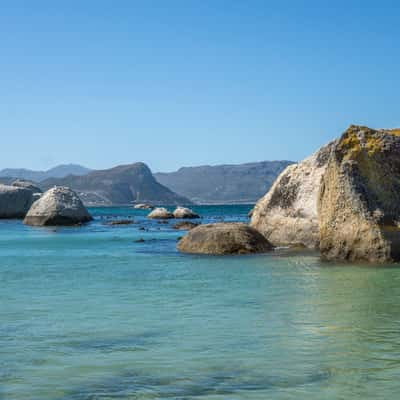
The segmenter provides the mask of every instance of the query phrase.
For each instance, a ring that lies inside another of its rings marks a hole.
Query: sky
[[[44,1],[0,1],[0,141],[1,147],[0,168],[11,167],[46,169],[61,163],[79,163],[97,169],[140,161],[147,163],[155,171],[171,171],[183,166],[275,160],[301,160],[322,145],[341,134],[350,124],[361,124],[376,128],[400,126],[399,92],[400,68],[400,3],[385,1],[257,1],[185,0],[107,1],[98,0]]]

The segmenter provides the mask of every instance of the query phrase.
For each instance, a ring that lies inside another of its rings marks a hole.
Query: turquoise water
[[[396,399],[400,390],[400,268],[321,264],[317,254],[279,251],[267,255],[226,257],[180,255],[175,249],[177,239],[183,233],[172,230],[170,226],[145,220],[146,212],[124,208],[91,209],[96,219],[87,227],[54,229],[26,227],[15,221],[0,221],[0,400],[189,399]],[[206,220],[245,220],[249,207],[243,206],[197,207]],[[105,225],[108,219],[133,217],[137,224],[117,227]]]

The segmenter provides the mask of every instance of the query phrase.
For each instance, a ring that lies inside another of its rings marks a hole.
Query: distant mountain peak
[[[82,176],[74,176],[70,175],[63,178],[51,178],[41,182],[41,188],[47,189],[53,186],[68,186],[78,192],[83,201],[88,205],[101,205],[128,204],[139,201],[155,204],[174,205],[182,205],[192,203],[187,198],[178,195],[158,182],[147,165],[141,162],[137,162],[132,164],[121,165],[108,169],[91,171],[91,172]]]
[[[36,182],[40,182],[47,179],[52,178],[62,178],[71,175],[81,176],[87,174],[92,170],[78,164],[61,164],[45,171],[39,171],[26,169],[20,168],[22,169],[10,168],[0,170],[0,177],[14,178],[28,180]]]

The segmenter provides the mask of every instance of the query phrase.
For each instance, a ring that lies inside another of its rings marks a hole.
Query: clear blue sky
[[[1,167],[47,168],[59,163],[76,162],[94,168],[106,168],[117,164],[144,161],[155,171],[174,169],[184,165],[231,163],[273,159],[302,159],[321,145],[338,135],[351,123],[382,127],[400,126],[399,92],[400,66],[400,3],[383,1],[220,1],[216,0],[104,1],[24,1],[2,1],[0,15],[0,103]]]

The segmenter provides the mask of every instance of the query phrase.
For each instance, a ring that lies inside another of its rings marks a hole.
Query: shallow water
[[[146,220],[146,211],[123,208],[91,209],[96,218],[94,222],[84,227],[53,229],[26,227],[15,221],[0,221],[0,400],[176,399],[392,399],[398,397],[400,368],[400,268],[322,264],[316,254],[278,251],[268,255],[225,257],[181,255],[175,249],[177,238],[184,233],[172,230],[170,226]],[[230,220],[245,220],[249,207],[243,206],[197,207],[205,221]],[[129,217],[136,221],[134,225],[110,226],[104,223],[110,220]],[[145,243],[135,243],[143,237]]]

